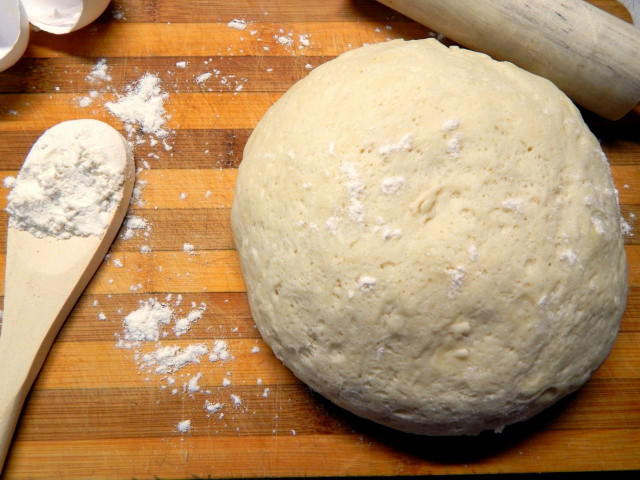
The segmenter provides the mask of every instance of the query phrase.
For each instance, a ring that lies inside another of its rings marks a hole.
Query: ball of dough
[[[404,431],[432,435],[475,434],[528,418],[583,385],[612,349],[626,301],[627,271],[617,196],[605,156],[572,102],[549,81],[477,53],[424,40],[407,42],[397,41],[361,47],[319,67],[291,88],[264,116],[248,141],[238,174],[231,220],[252,313],[264,340],[297,377],[337,404],[361,416]]]

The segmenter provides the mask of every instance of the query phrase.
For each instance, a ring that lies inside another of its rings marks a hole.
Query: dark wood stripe
[[[248,129],[178,129],[171,138],[172,151],[173,155],[167,155],[161,143],[152,147],[147,143],[134,147],[138,167],[146,160],[152,168],[165,169],[177,169],[237,168],[241,162],[243,150],[252,130]],[[32,145],[43,132],[39,131],[2,131],[0,135],[0,170],[19,170]],[[605,141],[603,147],[612,165],[640,165],[640,145],[632,142],[616,142],[612,146]],[[160,158],[149,157],[149,153]]]
[[[146,72],[157,74],[161,80],[163,88],[169,92],[226,92],[235,90],[238,81],[242,83],[244,92],[284,92],[295,82],[309,73],[305,65],[318,66],[336,57],[280,56],[261,57],[247,56],[220,57],[205,54],[201,56],[161,57],[107,57],[108,73],[113,79],[107,83],[86,81],[86,77],[101,57],[23,58],[17,65],[0,75],[0,94],[17,93],[47,93],[51,94],[70,93],[84,96],[94,89],[105,96],[107,90],[122,93],[126,86],[136,81]],[[219,71],[218,77],[213,76],[202,85],[196,83],[195,78],[203,73]],[[176,68],[176,62],[188,61],[186,69]],[[104,101],[99,98],[94,102]]]
[[[242,158],[243,149],[252,131],[248,129],[218,129],[214,130],[177,130],[170,140],[173,150],[173,155],[168,155],[161,143],[152,147],[147,143],[135,146],[135,156],[137,165],[142,166],[145,160],[153,169],[199,169],[222,168],[237,168]],[[0,133],[0,170],[19,170],[32,145],[43,132],[29,131],[5,131]],[[157,154],[158,158],[148,156]],[[121,133],[126,134],[123,129]]]
[[[358,21],[366,20],[377,21],[411,21],[402,15],[377,2],[368,0],[354,0],[344,3],[335,0],[302,2],[294,0],[280,0],[276,2],[269,0],[239,0],[231,2],[223,0],[194,0],[189,2],[189,8],[184,8],[182,4],[152,0],[122,1],[112,1],[112,5],[99,21],[110,22],[115,12],[123,12],[127,22],[175,22],[186,23],[225,22],[238,18],[250,21],[291,22],[300,22],[311,21],[315,22]]]
[[[122,12],[125,18],[120,21],[135,22],[179,22],[183,23],[226,22],[236,18],[258,21],[266,19],[272,22],[302,22],[306,21],[323,22],[346,21],[411,21],[397,12],[373,0],[352,0],[346,3],[336,0],[312,1],[302,3],[296,0],[238,0],[231,2],[224,0],[190,0],[188,9],[181,4],[156,0],[114,0],[97,22],[111,22],[116,12]],[[592,4],[624,19],[631,21],[629,13],[622,5],[600,0],[588,0]]]

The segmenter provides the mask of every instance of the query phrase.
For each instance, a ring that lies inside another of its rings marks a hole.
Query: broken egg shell
[[[20,59],[27,47],[29,36],[29,24],[25,10],[19,0],[0,0],[0,41],[0,72],[5,70],[12,66]]]
[[[30,22],[36,27],[53,34],[65,34],[80,29],[89,24],[99,17],[105,10],[110,2],[110,0],[22,0]]]

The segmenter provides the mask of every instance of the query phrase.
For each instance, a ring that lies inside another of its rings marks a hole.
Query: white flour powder
[[[104,105],[110,112],[124,122],[129,133],[133,134],[137,125],[143,133],[155,135],[160,138],[167,136],[169,132],[163,128],[167,118],[167,113],[163,104],[169,95],[161,89],[159,78],[151,73],[147,73],[136,82],[126,87],[126,95],[119,98],[118,102],[108,102]]]
[[[191,324],[202,318],[203,314],[206,309],[206,306],[203,302],[200,307],[193,310],[186,316],[182,318],[177,319],[174,326],[173,330],[177,338],[185,333],[191,328]]]
[[[179,432],[184,433],[185,433],[191,430],[191,420],[187,419],[187,420],[180,421],[176,426],[176,428]]]
[[[111,126],[95,120],[77,120],[59,124],[46,131],[34,145],[17,177],[9,194],[6,210],[10,214],[9,227],[25,230],[40,238],[47,236],[64,239],[74,236],[101,236],[107,227],[111,213],[119,204],[122,199],[122,190],[128,152],[124,140]]]
[[[169,306],[157,302],[157,300],[152,298],[145,302],[136,310],[127,315],[123,320],[124,328],[124,339],[128,341],[157,341],[159,338],[159,331],[162,326],[169,324],[173,316],[173,312]]]
[[[108,82],[112,80],[112,78],[107,72],[108,67],[106,61],[106,59],[102,58],[97,62],[91,71],[86,77],[86,80],[91,83],[96,82]]]

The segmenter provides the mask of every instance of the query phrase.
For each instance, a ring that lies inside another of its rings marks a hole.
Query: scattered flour
[[[204,409],[209,413],[215,413],[219,412],[222,408],[224,404],[218,403],[213,403],[208,400],[205,400],[205,402]]]
[[[512,198],[514,199],[508,199],[502,202],[502,207],[507,210],[513,211],[517,213],[522,213],[522,208],[523,202],[522,200],[517,198]]]
[[[571,250],[567,250],[567,251],[560,254],[560,259],[569,263],[569,265],[574,265],[578,261],[578,257],[575,251]]]
[[[214,340],[213,348],[209,356],[209,360],[212,362],[220,361],[224,361],[228,360],[232,358],[228,350],[228,344],[223,340]]]
[[[93,101],[92,97],[86,96],[78,99],[78,106],[82,108],[85,108],[91,105]]]
[[[246,29],[247,25],[247,21],[240,19],[234,19],[227,23],[227,27],[242,31]]]
[[[91,83],[98,82],[109,82],[113,79],[111,77],[107,72],[108,67],[106,59],[103,58],[98,60],[98,61],[90,72],[86,77],[86,80]]]
[[[153,368],[157,374],[167,374],[175,372],[190,364],[200,364],[200,358],[208,352],[208,348],[202,344],[192,344],[182,348],[175,346],[163,346],[150,353],[143,354],[139,359],[139,365],[141,369],[148,369]]]
[[[184,61],[179,61],[175,64],[177,68],[182,69],[186,69],[187,65],[188,67],[188,62]]]
[[[376,286],[376,278],[366,275],[364,275],[359,277],[358,282],[358,286],[360,290],[364,292],[368,292],[374,290]]]
[[[592,215],[591,220],[593,225],[596,232],[601,235],[605,233],[605,230],[603,222],[601,219],[594,215]]]
[[[3,183],[2,183],[4,188],[10,189],[14,187],[16,180],[16,178],[12,176],[8,176],[3,179]]]
[[[383,239],[383,240],[396,239],[397,239],[402,237],[402,230],[400,229],[393,229],[387,226],[383,226],[381,230],[381,235]]]
[[[289,36],[279,35],[274,35],[274,38],[278,44],[288,47],[292,46],[294,42],[293,38]]]
[[[331,216],[325,223],[325,228],[333,235],[337,235],[337,229],[339,221],[339,218],[335,216]]]
[[[196,392],[200,391],[200,387],[198,384],[199,381],[202,377],[202,373],[198,372],[195,376],[191,377],[187,383],[187,390],[190,392]]]
[[[165,137],[170,133],[163,128],[168,118],[164,105],[169,95],[161,89],[159,77],[150,73],[146,73],[136,82],[126,86],[126,95],[120,96],[117,102],[108,102],[104,105],[109,111],[123,122],[129,134],[133,135],[138,127],[144,134],[152,134],[161,138]]]
[[[309,47],[311,43],[310,42],[309,37],[310,39],[310,34],[300,34],[302,35],[298,35],[298,40],[302,47]]]
[[[446,145],[447,152],[451,157],[456,158],[460,155],[461,147],[462,149],[461,142],[462,136],[457,132],[453,137],[448,139]]]
[[[452,131],[456,130],[459,126],[460,124],[460,120],[458,119],[448,119],[443,121],[441,125],[441,129],[444,131]]]
[[[177,319],[173,328],[174,334],[178,337],[183,335],[190,329],[192,324],[197,321],[201,319],[206,309],[206,304],[201,303],[200,307],[192,310],[185,317]]]
[[[134,215],[130,215],[126,217],[124,224],[125,226],[125,230],[122,236],[123,240],[127,240],[133,237],[136,231],[145,230],[149,233],[150,229],[148,222],[144,219],[140,217]]]
[[[124,330],[124,339],[128,341],[158,341],[161,327],[170,323],[173,317],[173,311],[168,305],[160,303],[154,297],[141,304],[138,309],[128,314],[123,320]]]
[[[185,433],[190,431],[192,427],[191,424],[191,420],[184,420],[179,422],[176,426],[177,431],[182,432],[180,433]]]
[[[379,154],[383,156],[386,156],[392,153],[404,150],[408,150],[412,148],[413,144],[413,137],[411,133],[407,133],[396,143],[390,143],[381,145],[378,150]]]
[[[397,193],[400,188],[405,184],[405,178],[401,176],[393,176],[384,178],[381,184],[381,189],[385,194],[390,195]]]
[[[200,75],[199,75],[195,78],[195,82],[200,85],[202,85],[213,76],[213,74],[209,72],[207,72]]]
[[[448,297],[453,298],[457,296],[463,284],[463,280],[466,274],[466,270],[460,266],[455,268],[447,268],[446,272],[449,278],[449,290]]]
[[[624,236],[635,236],[632,232],[633,228],[631,224],[628,222],[621,216],[620,219],[620,225],[621,231]],[[634,213],[630,214],[630,218],[634,218]]]
[[[344,161],[341,165],[341,169],[347,178],[348,180],[345,185],[350,198],[348,209],[350,219],[354,222],[359,223],[364,223],[364,205],[362,201],[365,188],[364,183],[361,182],[360,177],[356,169],[354,164]]]

